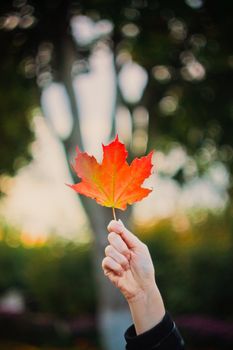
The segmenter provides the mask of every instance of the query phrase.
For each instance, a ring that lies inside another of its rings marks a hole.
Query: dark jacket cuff
[[[127,343],[126,349],[130,350],[145,349],[143,350],[156,349],[166,349],[167,345],[172,346],[171,349],[173,350],[184,349],[184,344],[183,340],[178,331],[175,324],[167,311],[161,322],[151,329],[137,336],[134,325],[128,328],[125,334],[125,339]]]

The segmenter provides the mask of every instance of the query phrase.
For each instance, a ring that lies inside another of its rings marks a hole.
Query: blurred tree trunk
[[[107,226],[110,220],[113,218],[111,208],[107,208],[99,206],[92,200],[81,196],[80,198],[90,223],[94,237],[93,263],[96,279],[97,291],[96,291],[98,303],[97,307],[98,311],[97,318],[99,334],[101,338],[103,349],[108,350],[120,350],[125,348],[124,333],[131,322],[131,319],[126,302],[120,293],[109,281],[104,275],[101,267],[104,256],[104,249],[108,243],[107,238]],[[73,127],[69,137],[63,141],[64,147],[69,168],[70,162],[74,155],[74,151],[77,144],[82,146],[82,138],[80,130],[80,123],[78,109],[73,87],[71,72],[72,64],[77,58],[77,54],[71,42],[66,40],[62,47],[63,66],[61,79],[65,86],[71,107],[73,120]],[[117,216],[126,222],[129,218],[130,210],[126,212],[118,212]],[[73,172],[71,171],[72,176],[74,176]]]

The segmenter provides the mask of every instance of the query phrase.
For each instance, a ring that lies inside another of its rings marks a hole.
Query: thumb
[[[130,248],[135,248],[139,244],[141,243],[139,239],[131,232],[124,226],[123,222],[119,219],[118,221],[114,220],[112,220],[109,224],[107,228],[109,232],[114,232],[119,234],[127,245],[129,249]]]

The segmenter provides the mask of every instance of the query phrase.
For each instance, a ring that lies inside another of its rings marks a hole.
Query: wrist
[[[144,291],[140,291],[135,297],[131,298],[128,302],[131,312],[137,334],[143,333],[157,325],[163,318],[165,314],[165,310],[162,298],[158,288],[155,283]]]
[[[155,282],[154,282],[150,284],[143,287],[145,288],[141,289],[140,289],[133,294],[133,295],[126,299],[129,305],[140,304],[145,304],[151,301],[149,300],[157,295],[160,295],[160,293],[157,286]]]

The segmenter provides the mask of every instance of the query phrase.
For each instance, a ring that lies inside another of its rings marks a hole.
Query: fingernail
[[[118,219],[118,222],[122,225],[124,226],[123,221],[122,223],[121,219]]]

